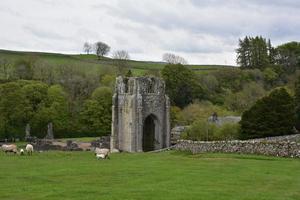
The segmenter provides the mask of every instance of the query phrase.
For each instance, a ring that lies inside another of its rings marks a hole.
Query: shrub
[[[239,124],[231,123],[226,123],[219,127],[218,126],[217,133],[215,135],[215,140],[229,140],[238,139],[240,134],[240,126]]]
[[[209,123],[205,120],[198,120],[193,123],[188,130],[187,130],[185,135],[183,135],[183,139],[198,140],[203,141],[214,140],[214,136],[217,128],[218,127],[214,124]]]
[[[279,88],[281,89],[276,89],[267,96],[259,100],[248,110],[243,113],[241,123],[241,138],[244,139],[256,138],[274,136],[291,134],[293,127],[295,123],[295,108],[293,98],[289,94],[284,88]]]
[[[187,125],[191,124],[195,121],[200,120],[207,120],[215,111],[218,115],[219,116],[234,115],[235,113],[229,111],[222,107],[217,105],[214,105],[210,102],[206,101],[202,101],[200,102],[196,102],[192,104],[189,105],[182,110],[178,119],[179,119],[180,123],[179,124]]]
[[[190,127],[182,136],[183,139],[196,140],[204,141],[219,140],[226,140],[237,139],[239,138],[240,130],[240,126],[239,124],[229,123],[224,124],[220,126],[218,126],[205,120],[198,120],[193,123]]]

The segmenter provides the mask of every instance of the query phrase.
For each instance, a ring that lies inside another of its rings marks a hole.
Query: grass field
[[[102,70],[106,68],[106,70],[110,68],[114,68],[114,60],[110,58],[104,57],[102,59],[98,60],[96,55],[74,54],[75,55],[60,54],[54,53],[32,52],[13,51],[3,50],[0,49],[0,58],[5,58],[13,63],[20,59],[32,59],[40,61],[45,62],[51,66],[61,66],[63,65],[78,66],[93,73],[97,70]],[[146,70],[160,70],[167,64],[162,62],[141,61],[129,60],[128,64],[133,71],[134,75],[142,75],[148,71]],[[198,73],[206,73],[228,67],[232,67],[234,66],[214,65],[186,65],[190,68]]]
[[[0,200],[35,200],[39,199],[56,200],[96,199],[107,200],[115,199],[130,200],[136,199],[141,200],[155,199],[174,200],[180,199],[185,200],[195,199],[212,200],[254,200],[258,199],[283,200],[295,200],[300,199],[300,160],[259,156],[226,154],[212,154],[192,155],[172,151],[160,153],[114,154],[110,160],[96,160],[91,152],[52,152],[36,153],[31,157],[0,154]]]

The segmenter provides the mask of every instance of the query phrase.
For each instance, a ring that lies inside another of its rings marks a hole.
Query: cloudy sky
[[[123,49],[129,52],[132,59],[160,61],[163,53],[170,52],[180,55],[187,59],[189,63],[208,64],[235,64],[235,50],[237,46],[238,39],[247,35],[253,36],[258,35],[271,39],[274,45],[294,40],[300,41],[300,0],[243,0],[205,0],[93,0],[0,0],[0,49],[70,53],[81,53],[84,41],[93,42],[102,41],[110,45],[113,51]]]

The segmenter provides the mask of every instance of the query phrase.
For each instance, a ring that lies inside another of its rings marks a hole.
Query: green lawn
[[[91,152],[46,152],[42,153],[35,153],[32,157],[7,155],[0,153],[0,200],[28,200],[39,199],[56,200],[60,199],[69,200],[83,199],[102,200],[118,199],[139,200],[156,199],[173,200],[179,199],[186,200],[194,199],[213,200],[246,200],[264,199],[277,200],[283,200],[300,199],[300,160],[259,156],[224,154],[189,155],[185,153],[173,152],[128,154],[124,153],[112,155],[110,160],[96,160]]]

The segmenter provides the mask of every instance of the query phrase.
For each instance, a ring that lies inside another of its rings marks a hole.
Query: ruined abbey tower
[[[170,105],[168,96],[165,93],[165,85],[164,81],[156,77],[131,77],[127,78],[121,77],[117,77],[116,81],[115,92],[113,96],[112,117],[111,149],[118,149],[122,151],[133,152],[151,151],[167,147],[170,145],[170,130],[169,113]]]

